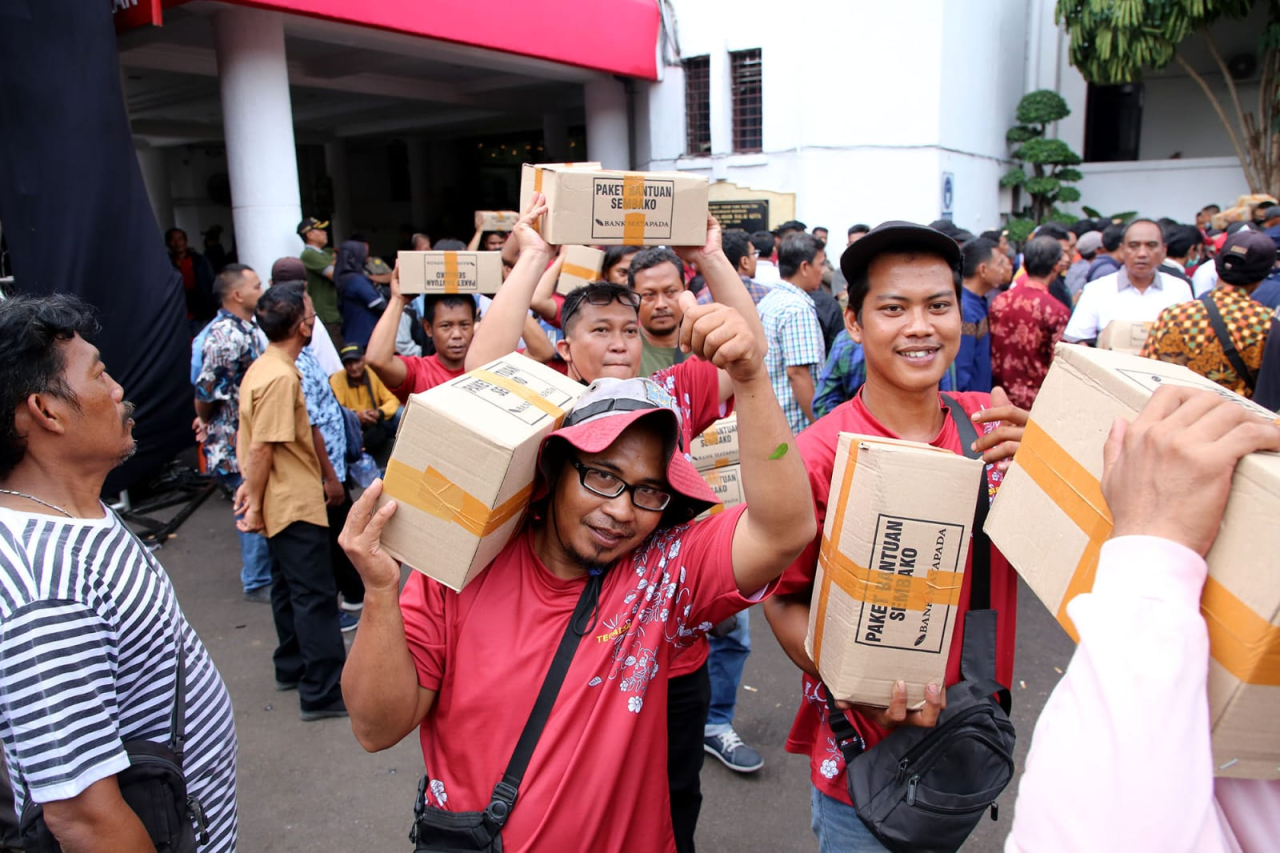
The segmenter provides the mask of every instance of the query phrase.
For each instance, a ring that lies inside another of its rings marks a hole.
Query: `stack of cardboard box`
[[[700,516],[706,517],[742,502],[743,498],[736,414],[716,422],[700,435],[694,437],[690,451],[693,463],[722,503]]]

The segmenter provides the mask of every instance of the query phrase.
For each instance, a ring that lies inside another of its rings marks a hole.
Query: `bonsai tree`
[[[1013,217],[1009,224],[1010,240],[1024,241],[1036,226],[1049,219],[1070,222],[1075,218],[1060,211],[1056,204],[1076,202],[1081,198],[1078,188],[1067,185],[1084,177],[1076,167],[1082,160],[1066,143],[1046,136],[1047,126],[1068,116],[1070,112],[1064,99],[1054,91],[1039,90],[1026,94],[1019,103],[1016,115],[1019,124],[1009,129],[1005,138],[1014,147],[1010,155],[1015,163],[1000,181],[1001,187],[1010,187],[1014,189]],[[1025,205],[1020,204],[1023,190],[1028,197]]]
[[[1280,1],[1266,0],[1268,23],[1259,31],[1257,43],[1259,90],[1256,111],[1245,109],[1230,69],[1209,29],[1223,18],[1244,18],[1261,0],[1057,0],[1056,19],[1070,34],[1069,60],[1090,83],[1113,84],[1137,81],[1145,70],[1160,70],[1174,61],[1198,84],[1225,128],[1252,192],[1280,198]],[[1206,80],[1179,52],[1181,44],[1199,34],[1222,75],[1230,103],[1225,105]]]

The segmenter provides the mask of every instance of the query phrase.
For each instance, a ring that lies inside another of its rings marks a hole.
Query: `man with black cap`
[[[1243,229],[1230,236],[1215,260],[1219,285],[1197,299],[1163,309],[1149,334],[1142,354],[1153,359],[1181,364],[1245,397],[1252,397],[1274,311],[1251,298],[1251,294],[1271,272],[1276,263],[1276,243],[1261,232]]]
[[[721,304],[701,306],[686,292],[680,346],[729,374],[737,402],[745,503],[690,525],[689,520],[717,502],[684,453],[682,415],[666,390],[648,379],[605,378],[589,384],[559,429],[542,442],[530,518],[489,567],[459,593],[414,572],[400,594],[400,566],[380,548],[380,531],[397,509],[393,500],[375,512],[378,482],[356,504],[340,540],[366,581],[365,615],[343,680],[354,732],[366,750],[385,750],[418,729],[427,770],[421,807],[452,812],[490,810],[508,816],[500,830],[505,849],[670,853],[677,850],[669,811],[666,746],[669,661],[720,620],[768,596],[775,578],[816,533],[802,462],[792,447],[795,441],[770,386],[757,336],[741,314]],[[499,784],[560,644],[568,643],[573,655],[517,792]]]
[[[348,344],[339,351],[344,370],[330,374],[329,383],[340,405],[356,414],[360,422],[365,449],[378,458],[379,452],[396,433],[402,411],[397,399],[366,365],[364,347],[357,344]]]
[[[962,332],[960,248],[951,238],[934,229],[905,222],[885,222],[845,250],[840,266],[850,286],[845,321],[850,336],[863,347],[867,377],[858,394],[807,429],[796,441],[808,471],[819,531],[825,522],[839,433],[846,432],[921,442],[959,454],[969,451],[984,454],[990,491],[994,492],[1020,441],[1028,413],[1010,404],[1002,389],[941,395],[938,384],[958,352]],[[812,825],[821,853],[883,849],[857,817],[846,786],[845,763],[830,724],[826,690],[804,646],[821,537],[816,537],[784,574],[774,597],[765,602],[764,612],[785,652],[803,672],[801,705],[787,742],[787,751],[810,756]],[[960,652],[969,593],[963,592],[944,684],[927,685],[925,706],[908,712],[906,685],[899,681],[889,708],[841,704],[849,721],[870,749],[899,726],[935,726],[946,688],[960,680]],[[995,677],[1006,686],[1012,678],[1017,576],[1006,560],[993,548],[990,555],[990,606],[998,612]],[[969,422],[979,438],[967,449],[961,440],[960,420]]]
[[[307,290],[313,301],[319,320],[328,329],[329,335],[337,346],[342,346],[341,319],[338,295],[334,277],[335,256],[333,250],[328,248],[329,236],[326,230],[330,223],[313,217],[307,217],[298,224],[297,232],[305,245],[300,257],[306,271]]]

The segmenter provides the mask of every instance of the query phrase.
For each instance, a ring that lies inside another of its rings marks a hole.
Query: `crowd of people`
[[[505,278],[496,295],[410,295],[358,234],[331,250],[328,223],[311,217],[298,224],[299,252],[264,271],[191,252],[180,229],[166,235],[191,328],[194,424],[204,470],[232,496],[244,599],[270,605],[278,642],[271,661],[278,691],[296,691],[303,722],[347,716],[361,746],[380,751],[418,732],[426,771],[413,817],[418,850],[481,849],[495,835],[508,850],[693,851],[705,755],[742,774],[759,771],[764,759],[733,727],[755,604],[800,675],[787,750],[809,758],[812,826],[820,852],[888,849],[858,815],[837,730],[851,728],[869,751],[902,727],[934,727],[960,671],[968,593],[962,594],[946,677],[912,710],[900,681],[887,708],[831,702],[805,642],[840,432],[912,440],[985,460],[991,496],[998,492],[1060,340],[1093,347],[1111,323],[1151,324],[1141,354],[1185,365],[1227,388],[1274,407],[1266,389],[1280,385],[1280,335],[1269,335],[1280,303],[1280,206],[1260,205],[1253,220],[1214,232],[1207,207],[1192,225],[1145,219],[1044,224],[1019,248],[1001,230],[972,235],[946,221],[852,226],[838,256],[822,229],[791,220],[772,232],[725,230],[709,216],[703,246],[609,247],[599,281],[558,294],[564,255],[535,229],[546,200],[536,193],[511,233],[478,230],[469,244],[412,234],[413,249],[501,251]],[[176,746],[191,801],[165,802],[210,852],[236,849],[235,732],[229,696],[213,661],[184,617],[161,565],[99,497],[105,476],[132,452],[132,406],[91,343],[97,325],[90,307],[68,295],[0,302],[0,734],[12,787],[24,837],[0,836],[0,849],[51,838],[69,852],[167,849],[152,818],[125,805],[138,741]],[[1070,605],[1081,646],[1036,727],[1008,850],[1270,850],[1280,813],[1277,783],[1212,780],[1205,696],[1208,646],[1196,604],[1236,461],[1254,450],[1280,450],[1280,431],[1212,392],[1161,388],[1134,423],[1117,422],[1107,443],[1102,487],[1116,523],[1093,590]],[[459,592],[403,567],[379,546],[396,501],[377,506],[385,464],[408,398],[516,351],[586,386],[562,425],[543,442],[527,520],[485,572]],[[736,412],[744,502],[694,522],[718,501],[688,457],[693,438]],[[996,611],[995,680],[1010,686],[1016,648],[1017,572],[990,548],[990,607]]]

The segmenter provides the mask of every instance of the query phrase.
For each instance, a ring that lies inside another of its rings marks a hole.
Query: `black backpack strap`
[[[169,746],[177,761],[178,765],[182,768],[185,746],[186,677],[185,668],[185,643],[180,626],[177,635],[177,664],[175,680],[175,701],[171,718],[171,730]]]
[[[563,634],[529,717],[524,727],[502,779],[494,788],[491,801],[484,811],[490,822],[499,830],[505,824],[516,801],[519,787],[582,637],[591,629],[597,616],[599,595],[603,580],[603,569],[592,571]]]
[[[865,751],[865,741],[857,731],[842,710],[837,707],[829,689],[824,682],[822,686],[825,693],[829,716],[829,725],[836,740],[836,744],[845,760],[846,766],[851,765],[854,760]]]
[[[1212,290],[1200,295],[1199,300],[1205,308],[1211,325],[1221,345],[1224,355],[1240,378],[1245,382],[1252,393],[1256,388],[1256,377],[1243,360],[1212,296]]]

